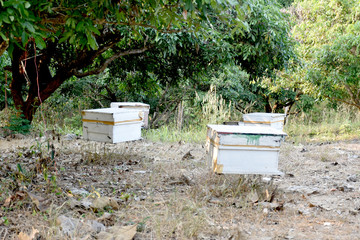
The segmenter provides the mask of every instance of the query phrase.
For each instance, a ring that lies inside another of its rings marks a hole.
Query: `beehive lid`
[[[139,102],[111,102],[111,107],[120,107],[118,108],[126,107],[124,108],[131,107],[140,107],[149,108],[150,106],[151,105]]]
[[[140,121],[142,120],[140,116],[139,115],[139,110],[133,109],[105,108],[101,108],[99,109],[95,109],[83,110],[82,113],[82,121],[85,122],[89,122],[107,124],[111,125],[127,123],[133,122]]]
[[[244,114],[244,115],[259,116],[272,116],[276,117],[281,116],[285,116],[285,114],[281,113],[268,113],[254,112],[256,113],[252,113]]]
[[[212,129],[216,131],[219,134],[241,134],[262,135],[268,135],[287,136],[287,134],[281,130],[267,126],[246,126],[226,125],[207,125],[207,127]]]
[[[138,111],[130,109],[126,109],[110,108],[100,108],[98,109],[91,109],[83,110],[83,112],[88,113],[95,113],[108,114],[112,115],[121,114],[129,112],[138,112]]]

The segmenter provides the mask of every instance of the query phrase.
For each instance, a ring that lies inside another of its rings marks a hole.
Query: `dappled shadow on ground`
[[[215,175],[210,172],[205,161],[206,151],[204,145],[184,143],[157,143],[144,140],[126,143],[110,144],[84,141],[80,139],[62,139],[28,138],[22,139],[0,139],[0,176],[1,180],[0,201],[0,239],[9,239],[17,237],[21,239],[110,239],[115,238],[134,239],[357,239],[360,225],[359,215],[360,207],[360,141],[295,146],[287,143],[283,144],[280,154],[279,169],[285,172],[285,176],[261,176]]]

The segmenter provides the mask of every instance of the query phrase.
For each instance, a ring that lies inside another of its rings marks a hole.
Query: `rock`
[[[183,155],[182,160],[187,160],[194,159],[194,157],[191,153],[191,150],[190,150],[185,154]]]
[[[350,186],[345,186],[347,185],[343,186],[339,186],[335,188],[338,190],[344,192],[350,192],[354,191],[354,187]]]
[[[222,204],[222,200],[218,198],[212,197],[212,198],[208,200],[208,202],[213,204],[220,205]]]
[[[27,137],[25,135],[21,134],[14,134],[13,137],[15,139],[24,139]]]
[[[103,224],[98,222],[94,220],[90,220],[86,222],[86,224],[90,224],[92,231],[93,229],[96,233],[100,233],[100,232],[105,230],[106,229],[104,225]]]
[[[69,200],[69,204],[71,209],[74,209],[75,207],[79,207],[83,208],[87,210],[91,208],[92,202],[87,198],[85,198],[80,201],[78,201],[72,198],[72,199]]]
[[[272,178],[273,177],[263,177],[262,180],[263,182],[267,183],[271,182]]]
[[[291,186],[285,190],[288,192],[295,192],[302,193],[309,196],[312,195],[316,194],[320,194],[321,192],[319,188],[315,187],[299,186]]]
[[[71,236],[71,237],[75,235],[75,231],[78,227],[80,223],[81,222],[77,219],[67,217],[63,215],[60,215],[56,220],[56,225],[61,227],[62,232],[66,235]]]
[[[347,180],[349,182],[357,182],[357,175],[352,175],[348,177]]]
[[[89,195],[89,192],[82,188],[80,189],[75,188],[71,188],[70,191],[72,194],[77,195],[85,195],[85,196]]]
[[[305,148],[301,148],[303,149],[299,152],[302,152],[300,153],[307,152],[309,151]]]
[[[63,140],[68,141],[74,140],[78,138],[79,137],[75,134],[66,134],[63,138]]]
[[[72,238],[82,236],[84,236],[90,233],[94,232],[98,233],[105,230],[106,229],[104,225],[94,220],[89,220],[84,222],[74,218],[63,216],[65,215],[60,215],[56,220],[56,225],[61,227],[62,232],[66,235],[71,237]]]
[[[267,210],[264,211],[279,211],[283,210],[284,206],[283,205],[285,204],[281,203],[275,203],[265,202],[261,202],[257,204]]]

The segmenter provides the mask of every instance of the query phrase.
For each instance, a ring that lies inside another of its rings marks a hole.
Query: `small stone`
[[[357,182],[357,176],[356,175],[352,175],[348,177],[347,180],[349,182]]]
[[[63,139],[63,140],[70,141],[76,139],[77,139],[77,135],[75,134],[68,134],[64,136]]]
[[[271,177],[263,177],[262,179],[265,183],[269,183],[272,179]]]
[[[77,195],[85,195],[83,196],[89,195],[89,192],[82,188],[80,189],[75,188],[71,188],[70,191],[72,194]]]
[[[301,153],[309,151],[305,148],[302,148],[301,152],[300,150]]]

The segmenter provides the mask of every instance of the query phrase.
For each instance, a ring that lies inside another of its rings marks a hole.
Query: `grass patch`
[[[164,125],[159,128],[155,129],[153,129],[143,130],[142,134],[144,138],[150,140],[150,141],[161,142],[179,142],[181,141],[195,143],[201,143],[205,142],[206,138],[206,125],[195,126],[191,126],[184,128],[180,130],[175,127],[171,126]]]
[[[289,135],[288,140],[296,143],[313,142],[336,141],[358,139],[360,136],[360,112],[343,104],[335,109],[330,109],[320,104],[317,108],[322,109],[322,112],[317,109],[308,113],[302,113],[297,116],[290,116],[284,130]]]

